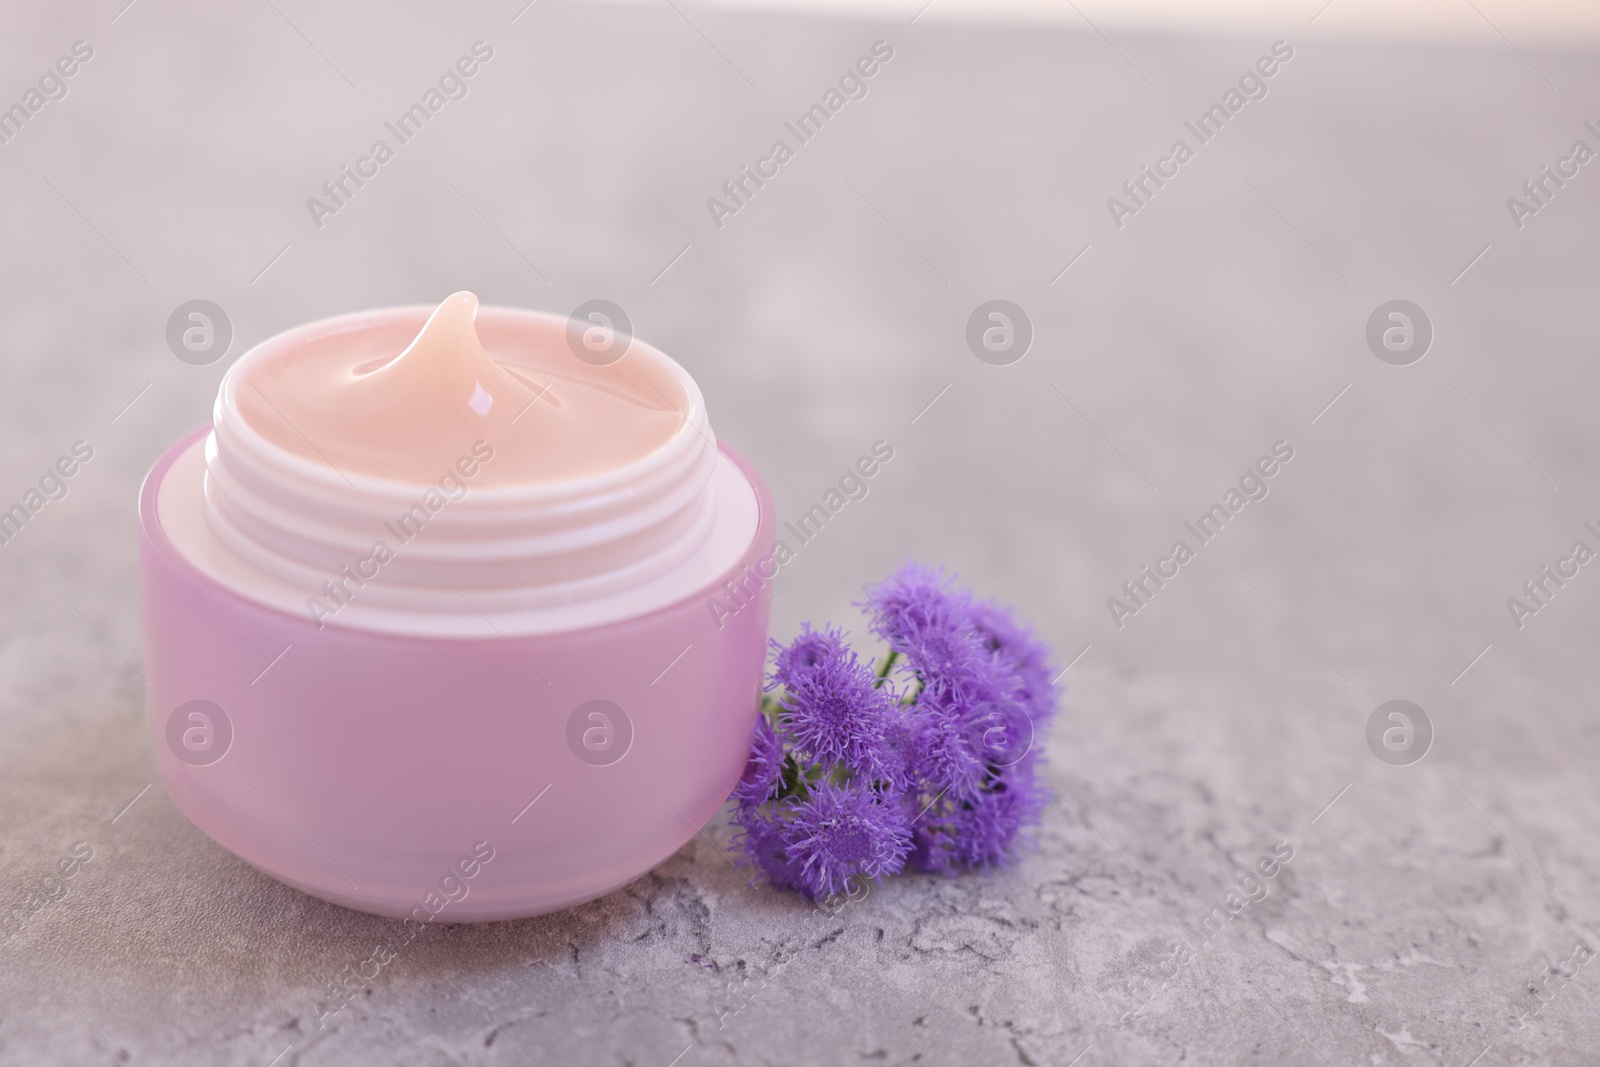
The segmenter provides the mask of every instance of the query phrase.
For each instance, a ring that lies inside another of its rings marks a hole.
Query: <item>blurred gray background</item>
[[[10,107],[80,39],[94,54],[0,151],[0,508],[11,506],[80,438],[95,456],[0,554],[0,1063],[385,1064],[1488,1064],[1593,1062],[1600,971],[1579,966],[1600,943],[1596,682],[1600,565],[1586,566],[1519,630],[1505,602],[1600,522],[1594,345],[1600,165],[1587,165],[1518,229],[1505,202],[1582,140],[1600,150],[1600,67],[1586,37],[1500,33],[1497,7],[1461,8],[1476,37],[1337,33],[1340,8],[1287,4],[1233,29],[1092,23],[1068,5],[1051,21],[987,26],[882,6],[858,19],[661,4],[314,5],[301,0],[7,5],[0,31],[0,105]],[[207,416],[220,375],[251,344],[304,320],[368,306],[433,301],[467,287],[489,302],[558,310],[609,298],[700,380],[716,430],[766,473],[783,519],[807,510],[879,438],[896,458],[778,579],[773,634],[786,639],[806,619],[863,627],[852,590],[914,555],[1020,606],[1057,650],[1068,694],[1048,751],[1056,796],[1030,855],[992,875],[898,878],[832,917],[733,872],[724,819],[649,876],[597,903],[527,922],[429,930],[334,1018],[316,1017],[328,981],[367,958],[394,924],[306,898],[247,867],[187,823],[156,780],[139,671],[135,491],[154,458]],[[1280,39],[1295,52],[1255,100],[1119,230],[1105,205]],[[1122,629],[1108,601],[1280,439],[1295,458]],[[881,39],[895,58],[721,229],[705,203]],[[480,39],[494,57],[338,214],[315,226],[305,204]],[[1170,981],[1169,948],[1280,840],[1295,850],[1284,873]],[[236,334],[225,360],[191,367],[167,349],[167,316],[191,298],[223,306]],[[986,365],[964,340],[972,310],[997,297],[1024,308],[1035,338],[1020,362]],[[1436,732],[1425,759],[1396,767],[1368,748],[1368,717],[1391,698],[1416,702]],[[1419,304],[1435,334],[1421,361],[1394,367],[1368,349],[1367,319],[1393,298]],[[63,899],[18,921],[30,892],[82,840],[94,848]]]

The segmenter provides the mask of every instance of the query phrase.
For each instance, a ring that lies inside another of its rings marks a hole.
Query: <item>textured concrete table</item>
[[[700,1064],[1581,1063],[1600,1055],[1593,949],[1600,907],[1597,681],[1600,579],[1570,553],[1600,517],[1593,347],[1600,179],[1571,146],[1599,147],[1600,73],[1591,54],[1510,44],[1479,49],[1351,44],[1308,8],[1258,40],[960,29],[930,21],[825,23],[661,6],[477,5],[470,16],[407,5],[328,10],[297,0],[229,8],[117,2],[11,11],[0,44],[0,105],[20,101],[80,39],[91,49],[0,149],[4,201],[0,506],[11,507],[80,439],[94,455],[0,552],[0,882],[8,915],[0,958],[0,1063]],[[528,922],[435,929],[409,946],[336,1015],[317,1014],[328,983],[363,965],[395,926],[304,897],[247,867],[190,826],[156,783],[140,673],[133,494],[158,452],[202,420],[227,361],[272,331],[357,306],[432,300],[461,287],[494,302],[567,310],[592,297],[613,299],[703,383],[717,430],[767,472],[785,518],[807,509],[874,440],[892,443],[893,463],[781,572],[774,633],[814,618],[853,623],[853,588],[914,554],[1022,606],[1059,650],[1069,692],[1048,755],[1057,797],[1027,858],[989,876],[896,879],[833,915],[744,880],[722,856],[731,832],[721,820],[648,877],[592,905]],[[369,178],[320,212],[308,207],[480,39],[494,56]],[[235,332],[228,360],[191,367],[166,348],[168,314],[196,297],[222,305]],[[1034,338],[1020,362],[981,362],[965,341],[973,309],[999,297],[1024,309]],[[787,130],[881,39],[894,55],[804,143]],[[1368,718],[1391,698],[1420,706],[1434,734],[1424,759],[1419,732],[1369,747]],[[1416,312],[1373,349],[1367,320],[1390,299],[1415,301],[1432,327],[1424,359]],[[1227,493],[1279,441],[1294,453],[1235,510]],[[794,151],[734,203],[723,190],[783,138]],[[64,858],[74,870],[65,898],[30,913],[29,897]],[[1214,537],[1189,530],[1216,503],[1229,517]],[[1277,848],[1271,880],[1244,881]]]

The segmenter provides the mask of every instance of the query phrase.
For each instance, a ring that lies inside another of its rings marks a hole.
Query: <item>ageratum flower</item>
[[[793,807],[794,801],[779,802],[776,809],[771,815],[763,815],[754,806],[741,806],[735,820],[740,829],[733,842],[736,850],[756,865],[776,887],[804,891],[806,887],[801,875],[800,865],[791,860],[788,855],[790,823],[783,817],[784,809]]]
[[[872,629],[897,653],[906,659],[908,668],[918,676],[924,690],[936,697],[950,697],[963,702],[985,697],[993,681],[987,668],[992,657],[987,654],[972,623],[970,599],[954,589],[943,570],[908,562],[890,577],[869,588],[865,605],[872,614]]]
[[[759,714],[752,732],[751,753],[744,772],[731,796],[743,806],[757,807],[776,797],[781,784],[785,758],[782,742],[766,714]]]
[[[968,721],[961,707],[941,707],[926,692],[912,709],[913,765],[915,778],[925,786],[930,795],[947,795],[962,799],[975,797],[982,788],[989,766],[982,756],[980,724]]]
[[[924,750],[923,759],[936,784],[967,797],[974,796],[989,764],[1008,764],[1031,741],[1033,730],[1028,702],[1032,696],[1009,648],[1015,644],[1018,656],[1037,656],[1023,632],[992,606],[975,604],[967,593],[955,589],[942,571],[910,563],[868,591],[867,606],[875,611],[874,628],[905,659],[903,673],[911,675]]]
[[[902,807],[860,782],[843,786],[824,781],[812,789],[810,799],[796,805],[789,828],[787,858],[799,867],[799,875],[809,896],[826,897],[846,890],[850,876],[863,876],[877,880],[900,871],[911,845],[911,836]]]
[[[784,693],[780,699],[782,732],[803,762],[838,768],[872,779],[899,781],[905,770],[888,743],[887,733],[897,713],[894,690],[883,686],[854,652],[843,644],[843,634],[831,628],[817,633],[807,630],[795,644],[778,652],[776,674],[783,679]]]
[[[1050,651],[1004,604],[975,600],[940,569],[909,563],[867,592],[872,629],[891,649],[883,674],[874,674],[835,628],[807,628],[787,646],[776,645],[772,678],[776,723],[764,716],[754,731],[751,760],[736,790],[737,847],[778,885],[819,897],[842,891],[851,875],[876,879],[908,867],[929,873],[1000,864],[1015,856],[1023,831],[1037,822],[1048,797],[1038,769],[1042,736],[1057,706]]]
[[[775,639],[771,643],[774,653],[774,668],[771,680],[765,688],[791,687],[808,678],[817,671],[835,662],[844,651],[843,634],[838,628],[828,627],[815,632],[808,623],[804,623],[800,634],[788,646],[780,645]]]
[[[1018,695],[1036,729],[1042,728],[1054,714],[1057,696],[1050,650],[1025,623],[1018,622],[1011,608],[991,600],[972,602],[970,617],[983,647],[996,657],[1004,661],[1015,671],[1020,683]]]
[[[914,869],[928,873],[947,873],[963,867],[986,867],[1003,863],[1014,855],[1021,830],[1037,822],[1047,798],[1039,782],[1032,754],[1015,764],[997,771],[979,795],[970,799],[946,799],[928,809],[915,823],[913,848],[907,862]]]

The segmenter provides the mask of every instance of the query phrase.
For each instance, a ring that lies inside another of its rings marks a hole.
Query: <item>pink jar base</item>
[[[647,615],[577,631],[528,637],[420,638],[356,631],[263,607],[222,587],[177,554],[156,517],[157,491],[176,457],[210,428],[202,427],[157,462],[141,490],[141,599],[150,720],[161,776],[175,804],[206,834],[255,867],[313,896],[370,913],[445,923],[527,917],[593,900],[641,876],[689,841],[723,804],[743,771],[762,681],[766,651],[774,522],[771,494],[752,466],[721,446],[756,491],[760,515],[756,536],[738,563],[699,593]],[[222,710],[199,720],[177,710],[197,699]],[[608,701],[597,720],[576,712],[589,701]],[[730,579],[742,589],[743,608],[721,592]]]

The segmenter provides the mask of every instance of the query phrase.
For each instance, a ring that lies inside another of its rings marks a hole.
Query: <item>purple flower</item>
[[[1014,765],[1033,750],[1039,729],[1033,710],[1019,693],[1015,698],[989,701],[968,712],[969,729],[976,732],[975,748],[992,769]]]
[[[1037,823],[1047,799],[1039,784],[1037,773],[1030,758],[1002,772],[979,801],[953,817],[955,851],[960,862],[968,866],[987,866],[1000,864],[1013,856],[1024,828]]]
[[[901,805],[861,784],[840,786],[826,781],[814,785],[809,799],[796,805],[788,833],[788,859],[799,866],[800,876],[808,893],[814,897],[824,897],[846,890],[848,878],[857,874],[876,880],[901,870],[912,841]]]
[[[781,785],[785,756],[780,738],[766,715],[759,713],[752,732],[751,753],[744,772],[732,795],[742,806],[758,807],[774,797]]]
[[[939,874],[952,873],[956,862],[955,852],[951,839],[953,828],[944,815],[937,821],[919,820],[913,831],[913,843],[905,864],[917,872],[928,874]]]
[[[784,808],[793,808],[794,800],[779,802],[778,811],[769,816],[760,815],[755,808],[741,807],[735,819],[740,831],[733,840],[734,848],[751,861],[779,888],[801,890],[806,888],[800,872],[800,865],[788,857],[789,823],[780,816]]]
[[[1020,682],[1018,694],[1035,726],[1042,727],[1055,713],[1057,696],[1050,649],[1038,639],[1031,627],[1016,620],[1011,609],[990,599],[971,604],[971,620],[984,648],[1014,668]]]
[[[865,606],[873,613],[872,628],[897,648],[938,631],[961,626],[966,620],[968,598],[951,588],[952,580],[942,569],[907,561],[890,576],[868,587]]]
[[[933,805],[917,822],[909,865],[926,873],[946,873],[958,867],[984,867],[1000,864],[1014,857],[1022,830],[1037,822],[1046,801],[1031,756],[997,773],[978,796],[967,800],[943,800]]]
[[[908,561],[886,579],[868,588],[865,605],[872,614],[871,626],[894,650],[907,655],[924,650],[956,659],[962,658],[968,651],[964,646],[970,634],[970,598],[952,588],[952,580],[943,570]]]
[[[950,794],[958,798],[973,797],[981,789],[988,767],[981,753],[981,735],[959,708],[941,708],[925,696],[913,709],[913,731],[914,773],[932,795]]]
[[[952,580],[941,570],[909,561],[888,578],[869,588],[865,605],[872,613],[872,629],[896,652],[905,657],[907,667],[920,681],[923,692],[963,704],[996,698],[1015,682],[999,678],[994,668],[995,657],[985,648],[972,620],[970,595],[952,588]]]
[[[766,688],[791,687],[810,677],[819,670],[834,664],[845,651],[842,632],[832,626],[814,632],[808,623],[804,623],[800,634],[788,646],[782,646],[775,640],[771,642],[775,653],[773,676]]]
[[[798,755],[810,762],[842,767],[873,779],[900,780],[905,770],[890,748],[886,734],[897,712],[893,689],[876,685],[876,678],[854,651],[845,647],[837,630],[803,634],[796,643],[778,653],[778,671],[786,676],[785,691],[780,701],[782,730]],[[821,650],[814,660],[803,658],[815,650]],[[802,654],[795,650],[804,641]]]
[[[867,591],[872,629],[894,653],[898,686],[872,672],[834,627],[806,628],[787,646],[774,643],[774,667],[768,689],[777,689],[775,722],[766,712],[753,730],[751,758],[735,791],[736,846],[777,885],[820,897],[843,891],[852,875],[878,879],[908,866],[929,873],[988,866],[1013,859],[1028,827],[1037,823],[1048,796],[1038,768],[1043,733],[1055,711],[1057,696],[1050,650],[1009,608],[991,600],[976,600],[941,569],[910,562]]]

